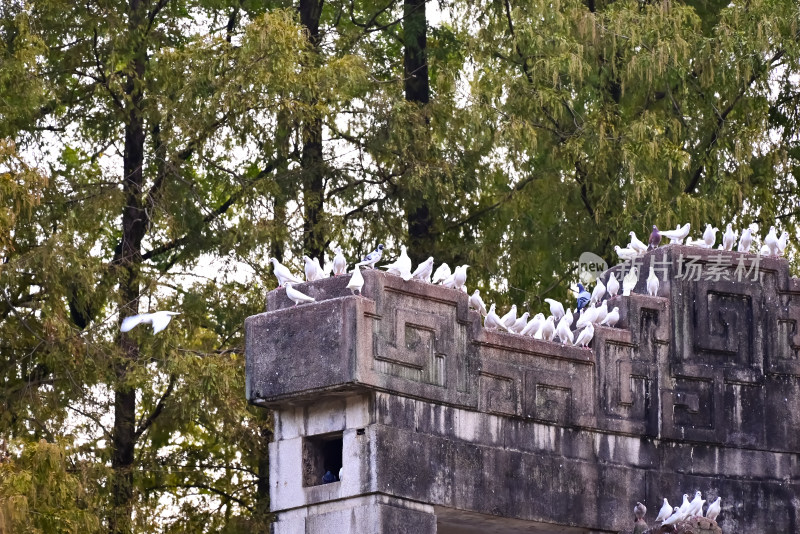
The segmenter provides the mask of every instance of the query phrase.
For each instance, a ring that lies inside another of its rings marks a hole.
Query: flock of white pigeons
[[[538,313],[529,319],[528,311],[518,317],[516,304],[504,316],[497,316],[495,303],[487,310],[477,288],[469,298],[469,305],[484,317],[484,327],[491,330],[499,330],[543,340],[559,342],[587,348],[593,337],[595,325],[614,327],[620,319],[619,308],[608,309],[606,295],[612,300],[622,287],[622,296],[629,295],[638,282],[638,270],[634,265],[623,278],[621,286],[613,271],[605,285],[599,278],[591,294],[581,284],[577,283],[576,312],[564,307],[561,302],[548,298],[544,299],[550,306],[550,314],[546,319],[543,313]],[[433,272],[434,258],[430,257],[412,271],[412,263],[405,246],[401,246],[401,254],[394,262],[380,267],[406,281],[414,279],[466,292],[467,265],[456,266],[453,272],[445,262]],[[671,231],[661,231],[654,225],[647,245],[638,239],[633,231],[628,235],[632,238],[625,249],[615,245],[615,251],[621,260],[630,261],[659,246],[663,236],[680,245],[688,238],[690,227],[688,223]],[[340,247],[336,247],[333,261],[323,269],[318,259],[304,256],[306,281],[310,281],[347,274],[347,261]],[[275,258],[270,258],[280,288],[286,286],[286,294],[296,305],[316,300],[291,286],[303,282]],[[133,315],[122,320],[121,331],[126,332],[140,324],[152,324],[154,335],[165,329],[176,312],[158,311],[152,313]],[[731,251],[738,241],[738,252],[749,253],[754,239],[752,227],[747,227],[740,235],[728,224],[718,249]],[[354,293],[363,289],[364,281],[359,267],[374,267],[383,257],[384,245],[380,244],[355,265],[347,287]],[[785,253],[789,234],[785,230],[779,238],[773,225],[764,240],[759,253],[766,256],[781,256]],[[718,228],[707,224],[701,239],[688,239],[686,244],[709,249],[714,249]],[[646,286],[648,295],[658,296],[659,280],[651,264]],[[572,324],[579,333],[576,340]]]
[[[721,498],[717,496],[716,500],[709,504],[704,516],[703,507],[707,501],[703,499],[700,491],[697,491],[693,500],[689,501],[688,493],[683,495],[683,501],[680,507],[671,507],[667,499],[663,498],[663,504],[655,521],[663,526],[668,525],[673,525],[679,522],[695,517],[705,517],[715,522],[721,510]],[[643,522],[647,509],[640,501],[634,506],[635,523],[639,523]]]
[[[623,296],[629,295],[638,282],[638,268],[632,267],[620,283],[612,271],[606,285],[599,278],[591,294],[578,282],[575,313],[558,301],[550,298],[543,299],[549,304],[550,316],[538,313],[531,318],[528,311],[517,317],[517,305],[512,305],[510,310],[502,316],[497,315],[495,303],[487,309],[477,288],[469,298],[469,305],[484,317],[484,327],[490,330],[500,330],[524,336],[587,348],[593,338],[595,325],[615,327],[620,318],[619,307],[608,308],[608,299],[614,299],[621,287]],[[414,270],[405,246],[401,246],[401,254],[393,263],[379,266],[389,273],[402,277],[406,281],[414,279],[466,292],[467,265],[456,266],[453,272],[445,262],[433,272],[434,260],[431,256]],[[630,261],[659,246],[663,236],[681,245],[689,235],[690,224],[686,223],[672,231],[660,231],[654,224],[648,245],[639,240],[634,231],[630,232],[631,240],[626,248],[615,246],[616,254],[624,261]],[[333,261],[323,269],[318,259],[304,256],[306,281],[310,281],[347,274],[347,261],[340,247],[336,247]],[[280,288],[285,286],[287,295],[296,305],[316,300],[291,286],[303,282],[275,258],[270,258]],[[373,267],[382,259],[384,246],[380,244],[355,265],[347,288],[360,293],[364,283],[360,267]],[[719,249],[732,251],[738,238],[738,251],[749,253],[753,239],[752,228],[744,229],[740,238],[729,223]],[[783,256],[788,240],[788,231],[778,237],[774,225],[764,240],[761,253],[770,256]],[[718,229],[707,224],[701,240],[688,239],[687,244],[704,248],[714,248]],[[647,293],[652,296],[658,296],[659,280],[651,264],[646,286]]]

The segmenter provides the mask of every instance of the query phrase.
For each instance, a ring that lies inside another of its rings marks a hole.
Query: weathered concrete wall
[[[638,499],[648,505],[651,521],[663,495],[672,500],[698,489],[705,495],[724,498],[720,524],[726,532],[800,532],[800,281],[790,278],[785,260],[760,259],[760,282],[737,281],[740,254],[669,245],[647,255],[636,291],[643,291],[649,263],[654,260],[667,279],[657,297],[636,294],[609,302],[622,311],[618,328],[597,327],[591,351],[482,329],[478,314],[468,310],[466,294],[367,270],[363,297],[351,296],[343,276],[297,287],[322,302],[293,308],[282,289],[268,295],[268,312],[246,320],[248,399],[276,410],[276,432],[271,451],[272,509],[280,513],[276,532],[315,532],[323,517],[347,517],[353,529],[335,532],[402,532],[386,525],[402,517],[422,531],[459,532],[488,520],[498,532],[614,532],[630,528],[632,507]],[[303,438],[342,432],[342,482],[304,488],[302,469]],[[680,279],[690,255],[713,274],[710,280]],[[746,255],[745,268],[756,257]]]

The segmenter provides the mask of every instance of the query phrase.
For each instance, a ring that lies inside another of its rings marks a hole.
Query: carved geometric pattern
[[[749,357],[752,347],[753,310],[751,296],[747,295],[726,293],[711,290],[706,293],[705,298],[697,298],[695,311],[697,327],[695,331],[695,347],[697,351],[702,352],[704,357],[715,356],[719,363],[732,363],[747,367]]]
[[[392,330],[388,336],[375,335],[375,369],[380,372],[416,381],[440,385],[444,385],[446,381],[445,363],[446,355],[436,348],[442,344],[440,338],[441,322],[446,319],[439,315],[400,308],[395,308],[393,312]]]
[[[576,422],[573,403],[577,400],[573,394],[573,388],[579,388],[578,393],[585,393],[580,390],[583,384],[577,383],[568,376],[560,375],[551,371],[537,369],[525,370],[524,385],[524,415],[542,421],[568,425]],[[590,415],[591,407],[580,405],[585,415]]]
[[[485,412],[509,415],[516,415],[517,400],[515,383],[511,378],[482,372],[479,377],[479,398],[481,402],[479,409]]]
[[[799,297],[794,297],[786,309],[786,313],[778,318],[777,329],[777,339],[774,340],[773,349],[770,354],[769,367],[770,372],[791,375],[800,376],[800,306],[793,304]]]

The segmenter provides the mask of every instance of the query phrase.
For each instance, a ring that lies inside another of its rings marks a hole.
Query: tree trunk
[[[305,253],[312,257],[319,257],[322,263],[324,256],[324,230],[321,224],[324,209],[324,170],[322,136],[322,119],[314,118],[306,121],[302,126],[303,144],[301,162],[303,177],[304,229],[303,241]],[[301,22],[308,32],[309,40],[318,53],[321,36],[320,37],[319,24],[324,0],[300,0],[299,9]],[[317,101],[315,96],[309,104],[314,105]]]
[[[120,260],[120,320],[126,315],[138,312],[140,294],[139,269],[142,261],[141,245],[147,226],[147,214],[144,208],[142,197],[145,136],[141,82],[145,72],[146,54],[143,44],[137,40],[134,45],[133,73],[127,76],[125,91],[129,99],[125,129],[123,162],[125,207],[122,216],[122,242]],[[136,390],[124,384],[130,367],[139,357],[139,346],[126,334],[121,334],[117,340],[123,357],[114,365],[116,383],[114,393],[114,417],[112,447],[112,510],[109,519],[109,533],[114,534],[128,533],[132,531],[131,523],[133,499],[133,471],[135,443]],[[129,31],[135,36],[144,18],[144,7],[139,0],[130,0],[130,13]]]
[[[427,36],[426,5],[425,0],[404,0],[404,23],[403,28],[405,97],[407,101],[414,102],[422,106],[428,103],[430,98],[430,90],[427,60]],[[408,253],[415,265],[433,254],[433,240],[431,234],[433,227],[433,218],[429,204],[430,198],[426,199],[418,192],[409,192],[405,197],[405,209],[408,228]],[[427,153],[427,147],[422,147],[422,154]]]

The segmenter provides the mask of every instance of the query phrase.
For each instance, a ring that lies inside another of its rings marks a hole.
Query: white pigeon
[[[601,322],[600,325],[606,325],[610,327],[614,327],[620,319],[619,308],[615,306],[606,316]]]
[[[683,500],[682,504],[678,510],[678,511],[681,515],[685,517],[689,510],[691,506],[691,504],[688,497],[689,497],[688,494],[683,494]]]
[[[432,283],[435,284],[442,282],[449,278],[452,274],[450,268],[447,263],[442,263],[436,270],[433,275]]]
[[[721,497],[717,497],[715,501],[708,506],[705,517],[713,521],[715,521],[721,510]]]
[[[541,339],[549,341],[553,341],[555,334],[555,327],[554,316],[550,315],[542,326],[541,331]]]
[[[658,296],[659,284],[659,278],[655,274],[654,267],[651,263],[650,268],[650,272],[648,277],[646,281],[648,295],[653,296]]]
[[[643,253],[647,251],[648,246],[638,239],[634,231],[629,232],[631,240],[628,248],[634,250],[638,253]]]
[[[604,300],[599,308],[598,306],[594,319],[592,323],[596,325],[600,323],[604,320],[608,313],[607,301]]]
[[[473,308],[479,312],[483,316],[487,315],[487,310],[483,301],[481,297],[478,289],[476,289],[469,299],[469,306]]]
[[[354,267],[353,273],[346,287],[346,288],[351,289],[351,293],[355,294],[355,291],[357,291],[361,294],[364,283],[364,279],[361,273],[359,268],[359,264],[356,264]]]
[[[573,343],[574,337],[569,325],[567,322],[567,318],[566,316],[560,320],[556,329],[556,334],[559,338],[562,344],[566,344],[568,340],[571,345]]]
[[[706,228],[703,234],[703,240],[706,244],[706,248],[713,248],[716,240],[716,232],[719,231],[717,227],[713,227],[709,224],[707,224]]]
[[[606,287],[608,293],[611,298],[615,297],[619,291],[620,285],[618,281],[615,276],[615,272],[611,272]]]
[[[430,257],[422,263],[420,263],[416,270],[412,274],[412,278],[420,280],[425,282],[430,283],[430,279],[432,271],[434,261],[434,257]],[[484,311],[485,313],[485,306]]]
[[[594,322],[594,318],[596,317],[597,309],[593,303],[591,305],[583,309],[575,325],[576,329],[581,329],[590,324]]]
[[[524,314],[517,319],[511,327],[509,327],[509,331],[515,333],[520,334],[527,325],[529,315],[529,312],[525,312]]]
[[[671,525],[676,523],[681,520],[682,515],[678,507],[674,507],[673,512],[668,518],[663,521],[662,526]]]
[[[568,322],[568,326],[572,326],[572,325],[574,321],[574,317],[571,308],[568,308],[564,316],[561,320],[567,320]]]
[[[269,261],[273,264],[273,271],[278,281],[280,287],[284,286],[286,282],[299,283],[303,282],[292,274],[287,267],[282,264],[275,258],[271,258]]]
[[[655,520],[655,522],[662,522],[670,516],[673,511],[673,509],[669,504],[668,500],[665,497],[663,500],[663,504],[660,510],[658,515]]]
[[[407,249],[405,245],[401,245],[401,254],[392,264],[380,266],[388,271],[386,272],[392,274],[402,277],[405,282],[412,278],[412,271],[411,273],[412,264],[411,260],[407,254]]]
[[[682,244],[684,239],[688,236],[690,229],[690,223],[686,223],[683,227],[677,225],[675,230],[660,230],[661,237],[665,237],[670,239],[670,243]]]
[[[516,305],[514,304],[509,311],[505,315],[500,318],[501,323],[505,326],[507,330],[513,326],[516,321],[516,317],[517,309]]]
[[[306,277],[306,281],[312,281],[316,280],[318,275],[317,268],[318,263],[316,263],[308,256],[304,255],[303,258],[305,264],[304,271]]]
[[[594,327],[590,322],[580,333],[574,344],[576,346],[588,347],[588,345],[591,341],[593,337],[594,333]]]
[[[629,296],[631,292],[635,287],[638,282],[638,267],[632,267],[630,271],[623,278],[623,296]]]
[[[696,491],[695,497],[690,503],[687,513],[687,517],[691,517],[696,516],[702,513],[702,507],[705,502],[702,498],[702,495],[700,491]]]
[[[694,246],[702,248],[712,248],[712,245],[708,245],[703,239],[693,239],[689,238],[687,241],[687,245],[692,246]]]
[[[362,261],[358,263],[358,265],[369,266],[370,268],[374,268],[375,264],[381,260],[384,248],[385,248],[383,244],[379,244],[373,252],[368,253]]]
[[[561,302],[549,298],[545,298],[544,301],[548,303],[550,307],[550,312],[553,316],[555,320],[559,320],[565,315],[565,311],[563,306]]]
[[[313,260],[316,268],[316,280],[320,280],[325,278],[328,277],[329,273],[326,273],[323,269],[320,263],[320,261],[316,256]]]
[[[784,255],[788,240],[789,235],[787,231],[783,231],[781,236],[778,240],[778,251],[780,256]]]
[[[618,246],[620,245],[615,245],[614,249],[619,258],[624,261],[629,261],[634,259],[638,257],[639,253],[635,250],[628,248],[622,248]]]
[[[742,232],[737,249],[739,253],[740,252],[749,253],[752,241],[752,233],[750,228],[746,228]]]
[[[534,336],[540,329],[545,322],[545,318],[543,313],[537,313],[528,323],[524,329],[522,330],[521,335],[526,336]]]
[[[722,245],[724,250],[728,251],[732,251],[734,246],[736,243],[737,234],[733,231],[731,223],[728,223],[726,229],[722,237]]]
[[[467,275],[466,271],[469,266],[465,264],[466,265],[457,266],[453,275],[454,289],[461,289],[465,284]]]
[[[762,256],[769,256],[770,254],[770,249],[765,243],[761,248],[759,252],[759,255]]]
[[[485,317],[484,322],[484,327],[491,330],[500,329],[507,331],[507,327],[502,323],[501,319],[497,315],[495,311],[495,304],[493,303],[490,307],[488,312]]]
[[[286,294],[288,298],[294,302],[296,306],[301,303],[305,303],[314,302],[315,299],[293,288],[291,282],[287,282],[286,287]]]
[[[165,329],[171,321],[172,316],[179,315],[179,312],[167,311],[158,311],[153,313],[139,314],[127,317],[123,320],[120,329],[123,332],[127,332],[140,324],[151,324],[153,329],[153,334],[156,334]]]
[[[601,279],[598,278],[595,286],[591,294],[590,303],[596,303],[601,301],[604,296],[606,292],[606,287],[603,283]]]
[[[333,274],[336,276],[346,274],[347,270],[347,263],[346,259],[343,254],[341,247],[337,246],[334,250],[335,254],[333,261]]]
[[[779,248],[778,247],[778,239],[775,227],[771,226],[769,231],[764,241],[764,245],[768,248],[770,256],[777,256]]]

